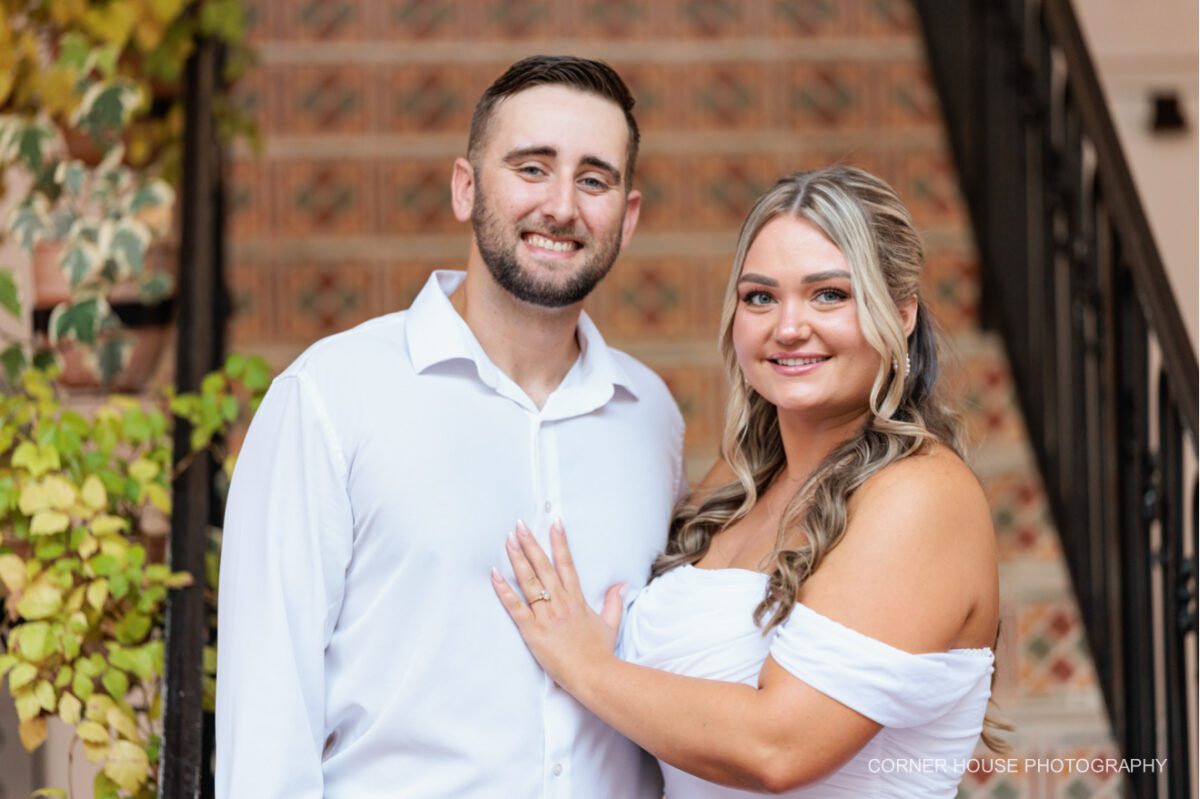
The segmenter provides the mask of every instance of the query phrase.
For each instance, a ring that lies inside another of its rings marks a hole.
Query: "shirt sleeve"
[[[942,653],[912,654],[848,628],[797,603],[788,620],[781,625],[770,650],[771,657],[791,674],[819,691],[885,727],[901,728],[922,726],[945,716],[983,681],[988,681],[994,667],[990,650],[958,650]]]
[[[313,382],[303,373],[282,375],[274,381],[253,419],[236,466],[226,508],[220,572],[216,725],[216,795],[218,799],[320,798],[323,793],[322,758],[325,734],[325,681],[324,654],[341,606],[345,571],[350,559],[353,521],[346,486],[346,462],[332,424]]]

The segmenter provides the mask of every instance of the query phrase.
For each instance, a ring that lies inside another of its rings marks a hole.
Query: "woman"
[[[507,547],[524,600],[494,571],[496,591],[547,674],[593,712],[661,760],[670,799],[741,796],[744,789],[800,796],[952,796],[981,731],[990,689],[998,611],[998,577],[990,515],[982,490],[961,456],[958,422],[933,393],[938,368],[935,335],[917,289],[923,251],[910,217],[890,187],[861,170],[839,166],[787,176],[756,203],[741,231],[722,321],[721,347],[731,386],[722,457],[689,501],[676,511],[667,551],[655,565],[655,578],[633,602],[620,641],[623,661],[612,654],[621,615],[620,586],[609,591],[599,616],[584,601],[561,524],[551,530],[553,564],[521,524]]]

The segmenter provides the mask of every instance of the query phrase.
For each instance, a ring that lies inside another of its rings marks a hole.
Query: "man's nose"
[[[563,175],[557,177],[547,185],[547,193],[542,204],[541,211],[543,216],[560,226],[574,221],[577,215],[578,209],[573,178]]]

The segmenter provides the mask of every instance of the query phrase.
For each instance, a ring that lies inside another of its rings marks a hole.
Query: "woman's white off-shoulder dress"
[[[683,565],[655,579],[636,596],[623,627],[619,654],[628,661],[684,675],[756,685],[767,654],[794,676],[884,727],[852,760],[822,782],[789,792],[785,796],[827,799],[881,797],[953,797],[977,742],[990,692],[993,657],[991,649],[956,649],[944,653],[910,654],[850,629],[797,603],[787,620],[764,636],[751,615],[765,593],[767,575],[742,569],[707,570]],[[726,799],[759,795],[710,783],[660,762],[664,774],[667,799]]]

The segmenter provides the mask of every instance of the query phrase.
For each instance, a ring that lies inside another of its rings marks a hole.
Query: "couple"
[[[767,792],[816,797],[951,796],[980,735],[989,696],[998,608],[996,557],[986,501],[959,453],[958,424],[936,395],[937,343],[917,288],[923,252],[909,215],[889,187],[866,173],[843,166],[787,176],[757,202],[741,231],[722,318],[720,345],[731,387],[721,459],[690,494],[682,468],[683,421],[661,380],[637,361],[608,347],[579,306],[635,232],[641,197],[631,188],[639,138],[630,93],[604,63],[569,57],[532,57],[514,65],[483,94],[472,119],[467,158],[455,161],[451,182],[454,212],[475,231],[465,273],[435,272],[411,307],[318,342],[275,380],[248,433],[230,491],[221,572],[217,722],[217,797],[656,798],[696,799]],[[942,761],[922,771],[890,767],[896,759]]]

